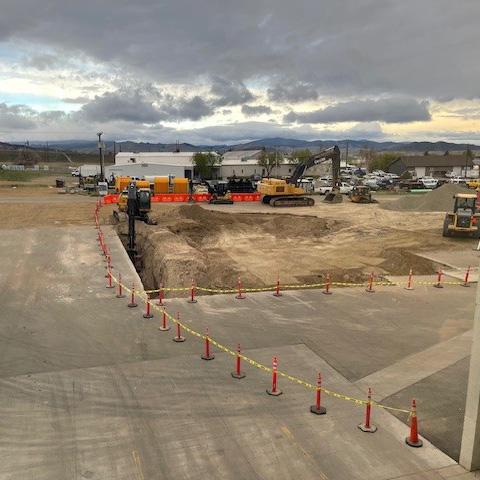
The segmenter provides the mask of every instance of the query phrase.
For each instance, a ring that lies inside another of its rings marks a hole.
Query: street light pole
[[[103,132],[99,132],[97,133],[98,139],[99,156],[100,164],[100,170],[101,168],[100,175],[100,181],[104,182],[105,180],[104,167],[104,162],[103,145],[101,141],[101,137],[103,134]]]

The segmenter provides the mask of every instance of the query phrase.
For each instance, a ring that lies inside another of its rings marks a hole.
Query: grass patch
[[[51,173],[47,171],[42,172],[42,171],[37,172],[33,171],[18,171],[0,170],[0,180],[6,181],[23,182],[28,182],[41,177],[51,175]]]

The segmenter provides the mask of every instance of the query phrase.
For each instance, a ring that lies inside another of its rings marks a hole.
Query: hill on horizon
[[[351,152],[362,149],[372,149],[378,151],[395,151],[412,153],[458,151],[473,150],[480,151],[480,145],[462,143],[417,141],[413,142],[399,142],[387,141],[381,142],[370,140],[353,140],[349,139],[335,140],[319,140],[309,141],[290,138],[274,137],[260,139],[249,142],[230,145],[195,145],[188,143],[179,143],[181,144],[126,141],[115,142],[111,141],[105,143],[107,152],[119,151],[142,152],[157,151],[162,152],[175,151],[177,147],[182,151],[196,151],[217,150],[222,152],[232,150],[271,149],[279,148],[288,150],[308,148],[322,149],[337,145],[344,150],[348,147]],[[66,140],[64,141],[56,141],[42,142],[38,141],[30,142],[30,148],[44,148],[48,142],[49,149],[90,153],[97,152],[97,142],[86,140]],[[12,143],[0,142],[0,150],[15,150],[25,147]]]

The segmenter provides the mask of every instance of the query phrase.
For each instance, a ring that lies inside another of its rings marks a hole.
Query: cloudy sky
[[[81,0],[3,0],[0,18],[0,141],[79,139],[95,139],[95,133],[103,129],[106,139],[169,142],[177,140],[204,144],[242,142],[257,138],[279,136],[309,139],[367,138],[377,140],[444,140],[480,143],[480,66],[478,50],[480,43],[480,2],[476,0],[273,0]]]

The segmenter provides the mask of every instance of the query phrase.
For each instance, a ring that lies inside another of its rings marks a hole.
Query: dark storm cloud
[[[311,123],[315,124],[322,123],[357,122],[366,122],[379,121],[387,123],[404,123],[416,121],[425,121],[431,119],[428,102],[423,101],[421,102],[411,98],[399,97],[375,100],[358,100],[347,102],[338,103],[319,110],[301,113],[291,112],[284,116],[284,120],[288,122]]]
[[[335,2],[324,0],[246,0],[239,2],[201,1],[182,0],[119,2],[114,0],[71,2],[47,0],[38,9],[38,0],[7,0],[2,3],[0,19],[0,40],[27,41],[66,52],[71,55],[84,54],[100,62],[115,65],[129,73],[158,81],[180,81],[193,84],[201,77],[217,76],[237,83],[261,77],[274,92],[276,83],[269,80],[280,76],[311,85],[322,95],[353,95],[402,94],[423,98],[480,97],[480,63],[471,60],[478,57],[480,1],[472,0],[453,1],[449,0],[340,0]]]
[[[162,113],[154,106],[152,101],[145,97],[137,91],[132,93],[126,92],[108,92],[100,96],[96,96],[94,100],[83,106],[81,111],[87,120],[102,122],[102,121],[121,120],[139,123],[156,123],[163,119]]]
[[[280,83],[278,83],[273,87],[268,89],[267,92],[269,100],[276,102],[296,103],[311,100],[316,100],[318,97],[318,92],[312,85],[304,82],[298,82],[285,80]]]
[[[9,106],[4,103],[0,103],[0,129],[11,130],[27,130],[35,128],[36,123],[32,117],[35,117],[35,112],[26,105],[15,105]]]
[[[211,87],[210,93],[216,97],[213,102],[217,106],[230,106],[239,105],[251,101],[255,98],[242,82],[228,80],[218,77],[214,77]]]
[[[91,101],[83,106],[79,115],[88,120],[99,122],[120,121],[148,124],[155,124],[161,121],[194,120],[213,114],[214,109],[198,96],[187,98],[181,97],[177,98],[171,95],[166,95],[150,86],[148,86],[142,90],[120,90],[113,92],[108,92],[96,97]]]
[[[190,99],[178,99],[171,104],[163,108],[163,114],[171,119],[180,120],[185,119],[194,120],[198,120],[203,117],[213,115],[214,109],[209,105],[199,96],[196,96]]]
[[[246,104],[242,106],[241,110],[244,115],[248,117],[264,114],[270,114],[274,111],[268,106],[262,105],[253,106],[249,105],[246,105]]]

